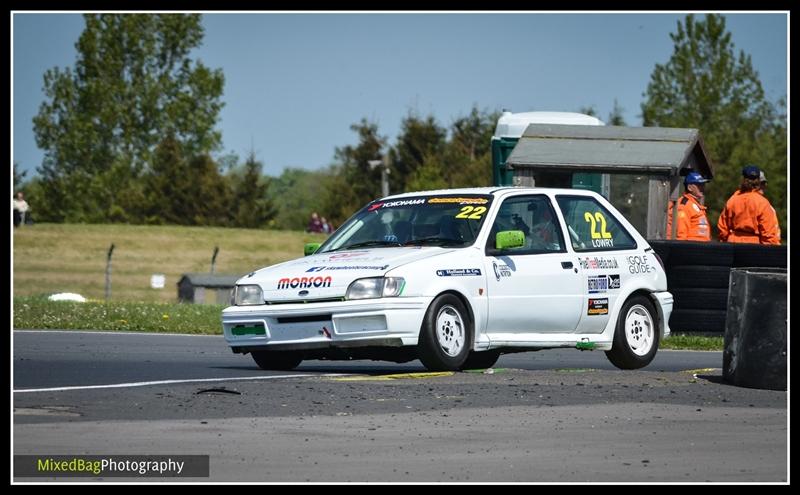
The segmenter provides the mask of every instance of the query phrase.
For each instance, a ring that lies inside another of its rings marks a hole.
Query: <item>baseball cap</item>
[[[686,176],[684,180],[684,185],[695,184],[700,184],[705,183],[711,180],[704,177],[699,173],[697,172],[689,172]]]
[[[767,182],[767,180],[765,174],[762,169],[762,171],[760,173],[760,182]]]
[[[761,174],[760,168],[754,165],[746,165],[742,170],[742,176],[749,179],[758,179]]]

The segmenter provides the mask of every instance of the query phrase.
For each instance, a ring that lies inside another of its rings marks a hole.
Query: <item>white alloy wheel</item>
[[[633,353],[639,356],[643,356],[649,353],[652,347],[654,340],[654,330],[655,326],[650,312],[642,305],[636,304],[628,310],[625,320],[625,335],[628,345]]]
[[[436,335],[438,343],[445,354],[451,357],[459,355],[465,345],[466,337],[463,319],[457,309],[450,305],[444,305],[438,312],[436,320]]]

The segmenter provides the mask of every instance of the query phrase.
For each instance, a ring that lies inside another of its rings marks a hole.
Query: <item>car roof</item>
[[[387,200],[400,199],[410,197],[437,195],[480,194],[481,195],[493,195],[499,197],[508,195],[514,193],[527,193],[531,194],[540,193],[548,193],[595,196],[597,193],[587,190],[563,188],[522,187],[514,186],[494,186],[492,187],[458,188],[454,189],[444,189],[410,192],[392,195],[380,199]]]

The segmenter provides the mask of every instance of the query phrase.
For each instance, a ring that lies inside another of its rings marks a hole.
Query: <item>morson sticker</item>
[[[332,280],[331,276],[304,277],[298,277],[290,278],[286,277],[279,279],[277,286],[277,290],[292,288],[292,289],[301,288],[311,288],[330,287]]]

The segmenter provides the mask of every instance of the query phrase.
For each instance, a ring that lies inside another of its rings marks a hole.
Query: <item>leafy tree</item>
[[[203,154],[185,158],[186,153],[178,139],[172,134],[168,134],[156,148],[151,169],[144,177],[146,200],[145,221],[149,223],[191,225],[230,225],[233,214],[231,206],[233,198],[230,185],[225,177],[220,174],[218,166],[209,155]]]
[[[391,173],[392,181],[401,192],[407,190],[407,182],[412,174],[423,165],[426,157],[438,156],[443,152],[446,142],[447,131],[436,122],[435,118],[431,115],[423,119],[411,111],[403,120],[401,124],[401,132],[397,140],[397,144],[390,152]]]
[[[381,151],[386,144],[386,138],[378,134],[378,125],[362,119],[359,124],[351,124],[351,129],[358,134],[359,142],[354,146],[350,145],[340,148],[336,147],[335,156],[337,163],[334,168],[329,186],[331,190],[324,193],[323,208],[328,214],[319,213],[338,225],[367,202],[380,196],[381,192],[381,172],[380,167],[371,168],[368,161],[382,159]],[[393,175],[390,184],[395,180]]]
[[[255,153],[251,151],[245,163],[241,172],[232,176],[233,188],[233,225],[248,228],[258,228],[268,225],[274,218],[277,212],[269,194],[270,180],[262,174],[263,164],[255,159]]]
[[[422,163],[407,179],[405,191],[420,191],[442,189],[450,187],[446,179],[445,168],[439,156],[424,156]]]
[[[269,194],[277,205],[277,211],[275,219],[275,227],[279,229],[304,230],[307,226],[311,213],[315,211],[331,220],[324,204],[326,187],[333,179],[333,172],[331,168],[313,171],[296,168],[286,168],[279,177],[272,179],[269,186]]]
[[[714,227],[724,204],[740,182],[742,165],[753,162],[764,168],[770,180],[777,186],[786,175],[787,156],[781,144],[786,142],[786,120],[765,97],[758,75],[752,66],[751,57],[740,50],[737,57],[723,16],[710,14],[698,22],[693,15],[688,15],[683,22],[678,21],[677,32],[669,34],[674,44],[673,54],[667,63],[656,65],[645,93],[645,100],[641,107],[645,126],[696,128],[700,130],[715,169],[715,179],[706,186],[706,204],[709,208],[709,220]],[[768,195],[782,213],[778,216],[782,226],[786,226],[785,205],[786,190],[771,187]]]
[[[18,169],[18,165],[17,162],[13,162],[13,187],[15,191],[20,190],[22,187],[24,179],[27,174],[27,171],[22,171],[21,173]]]
[[[159,140],[170,132],[179,141],[187,156],[201,155],[217,148],[221,139],[220,133],[214,129],[222,104],[220,100],[224,80],[221,70],[211,70],[189,57],[190,51],[201,43],[203,32],[199,15],[165,14],[86,14],[86,26],[76,45],[78,55],[74,68],[48,70],[44,76],[44,90],[46,97],[33,121],[37,144],[46,154],[40,169],[45,196],[45,209],[53,221],[104,221],[122,208],[116,198],[149,167]],[[132,192],[129,197],[141,197]]]
[[[456,118],[450,129],[451,137],[446,146],[443,156],[446,172],[447,187],[473,187],[490,185],[492,181],[491,141],[497,121],[501,115],[499,111],[490,112],[486,110],[480,111],[474,105],[468,116]]]

